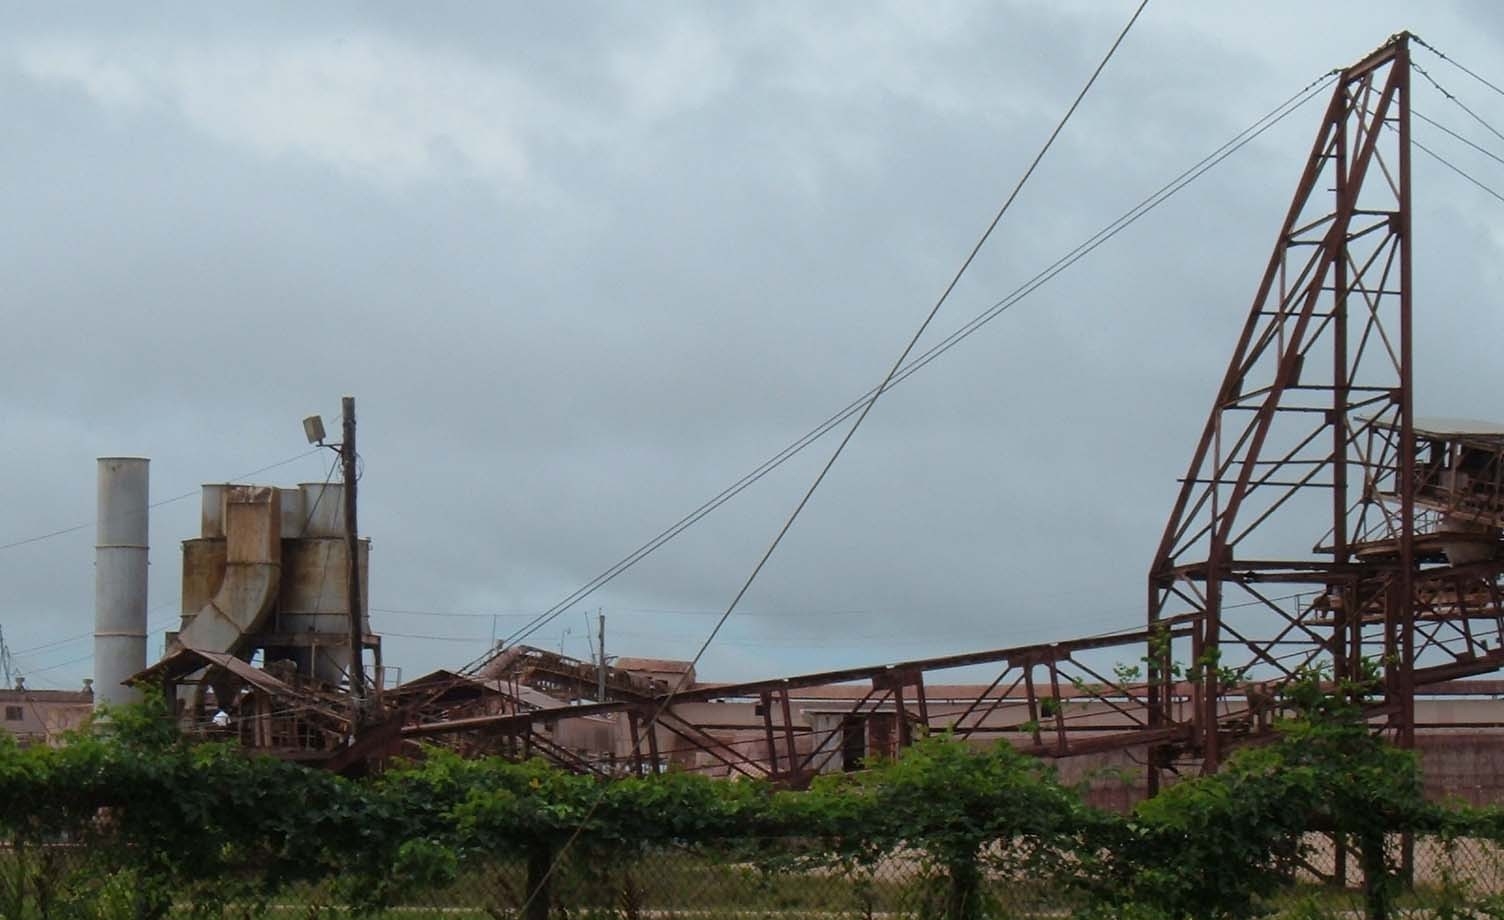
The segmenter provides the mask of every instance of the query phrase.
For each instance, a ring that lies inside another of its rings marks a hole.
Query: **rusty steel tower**
[[[1339,680],[1377,669],[1382,681],[1372,717],[1401,745],[1413,745],[1415,686],[1497,669],[1504,660],[1499,587],[1500,461],[1504,430],[1469,423],[1418,424],[1413,407],[1410,36],[1404,32],[1341,73],[1149,572],[1148,626],[1165,637],[1150,643],[1150,721],[1154,727],[1181,729],[1151,760],[1151,792],[1161,769],[1185,760],[1213,772],[1230,742],[1255,729],[1272,691],[1304,669],[1318,667]]]
[[[517,644],[493,651],[467,673],[440,671],[394,690],[389,718],[329,761],[336,769],[394,752],[405,742],[441,738],[461,751],[545,755],[571,770],[613,777],[676,769],[768,779],[797,789],[822,773],[860,769],[872,757],[890,757],[924,732],[949,731],[959,738],[1007,742],[1034,755],[1064,760],[1096,757],[1120,765],[1148,761],[1146,784],[1113,791],[1119,808],[1157,790],[1165,772],[1216,771],[1232,745],[1272,733],[1284,684],[1315,669],[1334,682],[1362,677],[1371,724],[1404,747],[1464,723],[1417,724],[1416,696],[1483,692],[1447,682],[1504,669],[1504,425],[1415,417],[1411,192],[1411,43],[1418,40],[1403,32],[1357,63],[1334,73],[1331,97],[1150,567],[1146,627],[1086,637],[730,684],[671,683],[639,674],[599,666]],[[272,696],[296,694],[259,676],[241,674]],[[343,740],[349,727],[339,722],[328,731]],[[972,684],[980,670],[997,676]]]

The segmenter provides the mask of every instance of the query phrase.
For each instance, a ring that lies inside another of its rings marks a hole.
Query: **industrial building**
[[[84,726],[94,709],[93,680],[86,680],[82,689],[76,691],[31,689],[26,687],[23,679],[17,679],[13,687],[0,690],[0,732],[7,734],[22,745],[57,745],[63,742],[67,734]]]

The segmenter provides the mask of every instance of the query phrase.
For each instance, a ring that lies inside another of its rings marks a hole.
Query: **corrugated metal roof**
[[[1437,437],[1477,437],[1504,438],[1504,424],[1479,420],[1438,417],[1426,417],[1414,419],[1414,428],[1419,433]]]
[[[295,694],[294,688],[273,676],[232,655],[189,648],[181,648],[165,657],[156,664],[132,677],[129,683],[140,683],[164,679],[177,679],[193,672],[208,664],[220,667],[262,691],[279,696]]]
[[[1459,439],[1463,438],[1486,439],[1504,439],[1504,424],[1480,420],[1432,416],[1434,417],[1416,417],[1413,422],[1414,431],[1419,435],[1441,439]],[[1395,429],[1399,427],[1398,422],[1390,419],[1378,419],[1376,423],[1386,428]]]

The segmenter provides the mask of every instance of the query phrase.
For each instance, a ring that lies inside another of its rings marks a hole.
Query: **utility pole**
[[[597,670],[597,702],[604,702],[606,698],[607,663],[605,641],[605,617],[602,609],[598,608],[598,652],[599,656]]]
[[[0,689],[8,689],[11,685],[11,676],[12,660],[9,648],[5,645],[3,633],[3,626],[0,626],[0,679]]]
[[[359,545],[357,514],[357,460],[355,399],[347,395],[342,400],[343,434],[340,448],[343,476],[344,513],[348,562],[347,579],[347,591],[349,610],[349,634],[350,654],[349,677],[354,704],[353,728],[357,730],[363,725],[366,715],[366,702],[363,654],[363,622],[362,583],[359,565]]]

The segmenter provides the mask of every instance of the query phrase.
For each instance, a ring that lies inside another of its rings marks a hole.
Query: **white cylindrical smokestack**
[[[138,702],[140,694],[122,682],[146,667],[147,593],[149,531],[149,460],[141,458],[99,458],[98,463],[98,494],[96,568],[96,601],[94,647],[95,705]]]

